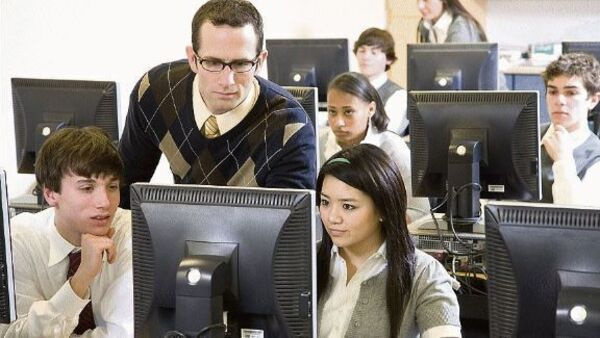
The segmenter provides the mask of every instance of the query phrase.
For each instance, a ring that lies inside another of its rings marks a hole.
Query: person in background
[[[123,166],[117,150],[109,138],[102,130],[95,127],[87,127],[82,129],[66,128],[53,133],[42,145],[35,166],[36,179],[50,208],[34,214],[22,213],[11,219],[12,238],[18,318],[12,322],[5,333],[5,337],[68,337],[73,335],[85,337],[133,337],[133,295],[131,229],[131,213],[118,207],[120,196],[119,192]]]
[[[600,99],[600,64],[592,55],[579,53],[561,55],[557,60],[550,63],[542,74],[546,87],[546,98],[551,124],[542,127],[542,201],[550,203],[600,207],[600,159],[600,139],[590,131],[587,118],[589,111],[595,107]]]
[[[316,177],[315,132],[309,117],[293,96],[279,86],[256,75],[267,59],[268,52],[263,49],[263,19],[251,2],[243,0],[210,0],[202,5],[193,17],[191,33],[191,46],[186,47],[187,59],[161,64],[143,75],[131,93],[129,109],[119,147],[124,163],[124,187],[121,201],[123,206],[129,207],[129,184],[136,182],[145,182],[150,180],[162,154],[166,156],[176,183],[191,184],[296,188],[314,189]]]
[[[408,129],[407,106],[407,93],[405,89],[389,79],[386,73],[397,59],[394,48],[395,44],[393,38],[389,32],[378,28],[369,28],[361,33],[357,41],[355,42],[353,51],[357,59],[360,72],[368,78],[371,83],[377,90],[383,102],[387,115],[390,120],[387,129],[403,136],[407,133]]]
[[[402,138],[398,135],[387,130],[388,119],[382,102],[376,90],[364,75],[354,72],[348,72],[336,76],[328,85],[327,103],[328,113],[328,126],[319,132],[320,160],[324,162],[340,150],[349,148],[361,143],[369,143],[377,146],[386,152],[399,168],[405,182],[411,182],[410,150]],[[412,190],[409,183],[407,185],[408,207],[409,211],[407,214],[409,221],[413,221],[429,212],[429,201],[425,198],[418,198],[412,197]]]
[[[417,39],[419,42],[438,43],[462,43],[483,42],[487,41],[486,35],[481,25],[465,8],[458,0],[417,0],[418,8],[422,15],[417,31]]]
[[[324,229],[317,255],[317,285],[319,337],[461,337],[458,299],[452,288],[452,280],[442,265],[431,256],[415,248],[409,235],[405,219],[407,202],[403,179],[395,163],[378,147],[368,144],[363,144],[341,151],[329,159],[320,170],[317,181],[317,200]]]

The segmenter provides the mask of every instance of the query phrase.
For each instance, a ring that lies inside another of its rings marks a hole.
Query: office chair
[[[589,112],[588,117],[588,122],[590,129],[593,133],[599,137],[600,137],[600,102],[594,109]]]

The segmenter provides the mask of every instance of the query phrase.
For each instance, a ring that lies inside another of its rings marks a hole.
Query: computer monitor
[[[316,267],[314,224],[315,199],[313,191],[305,190],[183,185],[154,185],[141,183],[132,185],[131,204],[132,213],[135,335],[142,336],[163,337],[165,333],[177,331],[196,337],[201,331],[214,337],[223,337],[223,312],[227,311],[228,332],[234,337],[248,337],[263,337],[253,330],[262,330],[264,337],[316,337]]]
[[[600,41],[562,41],[562,52],[563,54],[576,52],[581,53],[585,53],[593,55],[596,59],[600,61]]]
[[[540,204],[534,205],[487,205],[485,215],[486,230],[489,324],[491,337],[597,337],[600,332],[600,257],[600,209],[571,208]]]
[[[5,171],[0,169],[0,324],[8,324],[16,319],[16,298],[14,284],[14,278],[9,220],[9,212],[6,177]]]
[[[453,43],[449,44],[407,44],[407,90],[496,90],[498,86],[498,47],[496,43],[476,43],[464,44]]]
[[[314,87],[290,86],[284,86],[283,88],[292,94],[292,95],[300,104],[306,112],[311,120],[316,133],[317,128],[317,124],[318,102],[318,88]]]
[[[70,126],[97,126],[106,131],[113,141],[117,141],[119,137],[116,94],[116,82],[19,78],[11,78],[12,89],[18,173],[34,173],[34,165],[37,152],[47,137],[53,132],[63,127]]]
[[[269,53],[267,64],[268,79],[282,86],[293,86],[318,87],[318,99],[324,108],[327,98],[327,87],[330,81],[337,75],[349,71],[348,39],[266,39],[266,48]]]
[[[474,224],[481,215],[479,198],[496,199],[539,200],[541,196],[538,93],[533,91],[412,91],[409,95],[408,113],[411,127],[410,131],[412,188],[414,196],[441,197],[448,195],[447,214],[455,224]]]

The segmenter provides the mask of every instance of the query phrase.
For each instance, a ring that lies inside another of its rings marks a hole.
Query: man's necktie
[[[202,132],[206,138],[212,139],[220,135],[220,132],[218,127],[216,117],[213,115],[209,115],[211,116],[207,119],[202,128]]]
[[[92,305],[91,300],[83,309],[80,313],[79,318],[78,326],[74,329],[73,333],[80,335],[89,329],[94,329],[96,326],[93,314]],[[79,250],[76,252],[71,252],[69,255],[69,267],[67,275],[67,279],[73,276],[77,270],[80,264],[81,260],[81,251]]]

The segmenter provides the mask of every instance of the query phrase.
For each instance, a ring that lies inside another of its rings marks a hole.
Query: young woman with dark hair
[[[359,73],[349,72],[338,75],[332,80],[328,87],[327,103],[328,109],[328,127],[320,131],[319,138],[320,159],[322,163],[341,149],[345,149],[361,143],[368,143],[380,147],[398,166],[405,182],[411,182],[410,150],[400,136],[387,130],[388,118],[383,104],[377,91],[365,76]],[[409,221],[413,221],[429,212],[429,201],[425,198],[414,198],[409,184],[407,184],[409,216]]]
[[[318,302],[318,317],[319,337],[460,337],[459,308],[450,277],[441,264],[430,256],[415,248],[409,235],[405,216],[407,206],[406,193],[403,180],[398,168],[382,149],[369,144],[362,144],[341,151],[328,160],[321,169],[317,181],[317,200],[324,228],[322,241],[317,254]]]
[[[487,37],[481,25],[466,9],[458,0],[417,0],[417,4],[422,16],[422,18],[418,25],[417,36],[419,42],[444,43],[460,43],[483,42],[487,41]]]

